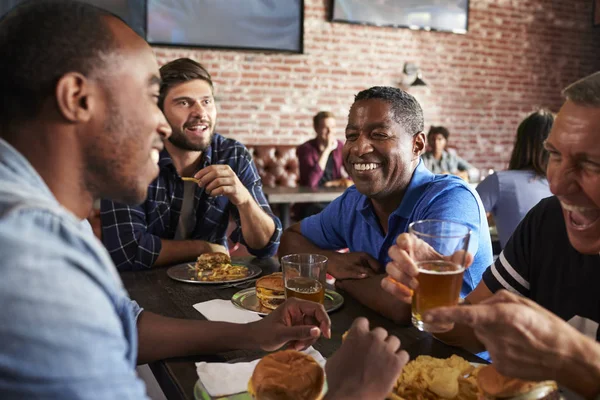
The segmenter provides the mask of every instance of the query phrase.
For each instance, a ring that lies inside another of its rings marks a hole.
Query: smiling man
[[[268,258],[276,253],[281,233],[281,223],[271,210],[262,190],[262,183],[250,154],[243,144],[215,133],[217,113],[210,74],[199,63],[183,57],[164,65],[160,70],[162,81],[159,103],[172,129],[172,135],[165,143],[165,149],[160,155],[160,175],[149,187],[147,200],[140,206],[129,206],[107,200],[102,201],[101,210],[103,241],[118,269],[142,269],[192,260],[202,253],[217,251],[227,252],[227,231],[231,215],[238,226],[230,236],[232,241],[244,244],[252,255]],[[196,177],[200,183],[182,181],[182,177]]]
[[[462,346],[472,351],[487,350],[499,371],[512,377],[536,380],[553,379],[589,398],[600,395],[600,289],[600,147],[600,71],[573,84],[564,90],[565,101],[556,118],[545,146],[549,154],[547,173],[550,189],[555,196],[540,201],[526,216],[516,229],[500,256],[484,273],[481,283],[464,301],[473,305],[433,310],[425,318],[432,322],[456,322],[454,330],[437,336],[450,344]],[[390,250],[392,261],[387,266],[387,272],[395,279],[411,289],[417,288],[415,262],[425,259],[422,244],[403,235]],[[400,286],[383,281],[384,289],[409,304],[412,296]],[[411,259],[407,254],[420,255]]]
[[[477,194],[461,179],[451,176],[434,175],[426,169],[420,159],[425,143],[423,115],[421,107],[413,96],[399,89],[390,87],[374,87],[357,94],[349,114],[343,153],[344,165],[355,184],[319,214],[305,219],[288,229],[281,238],[280,255],[296,252],[316,252],[329,256],[328,272],[337,278],[336,285],[345,290],[369,307],[396,321],[406,323],[410,320],[410,308],[381,289],[380,282],[385,275],[382,267],[389,261],[388,250],[400,233],[407,232],[410,222],[425,219],[440,219],[456,221],[468,225],[472,231],[470,249],[474,256],[474,265],[465,273],[461,293],[463,297],[476,287],[484,270],[492,261],[491,243],[484,210]],[[349,248],[350,252],[346,254],[335,252],[342,248]]]

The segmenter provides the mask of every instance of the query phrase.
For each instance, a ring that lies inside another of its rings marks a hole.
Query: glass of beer
[[[316,254],[291,254],[281,258],[281,263],[282,267],[286,298],[293,297],[316,302],[324,304],[325,283],[328,258],[324,256]]]
[[[422,241],[431,248],[425,260],[420,260],[416,262],[419,272],[417,279],[419,284],[413,295],[412,306],[412,324],[420,330],[430,332],[445,332],[450,330],[454,327],[454,323],[440,324],[427,324],[422,319],[423,313],[431,309],[443,306],[456,306],[459,301],[465,267],[465,262],[471,231],[468,226],[455,222],[439,220],[423,220],[414,222],[409,225],[409,233]]]

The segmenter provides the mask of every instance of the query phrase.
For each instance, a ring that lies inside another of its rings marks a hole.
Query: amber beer
[[[296,277],[287,279],[285,286],[286,298],[290,298],[292,297],[324,304],[324,286],[316,279],[304,277]]]
[[[418,329],[430,332],[443,332],[452,330],[454,323],[433,325],[422,322],[422,314],[431,309],[444,306],[454,306],[458,304],[463,280],[464,267],[447,261],[426,261],[417,263],[419,273],[417,277],[419,285],[413,296],[412,309],[412,322]]]

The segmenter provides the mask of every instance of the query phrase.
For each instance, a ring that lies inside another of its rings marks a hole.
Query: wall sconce
[[[413,63],[405,63],[404,66],[403,71],[406,76],[406,80],[403,81],[404,86],[412,87],[419,86],[427,86],[427,83],[423,80],[421,71],[417,65]]]

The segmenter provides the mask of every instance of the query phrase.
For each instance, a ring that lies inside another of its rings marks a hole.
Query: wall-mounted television
[[[231,49],[249,49],[301,53],[303,49],[303,22],[304,0],[148,0],[147,29],[147,39],[150,44],[177,46],[190,46]]]
[[[468,28],[468,18],[469,0],[375,0],[371,1],[357,0],[332,0],[331,21],[336,22],[341,22],[382,26],[402,27],[414,29],[466,33]]]
[[[146,0],[80,0],[80,1],[89,3],[106,10],[118,16],[122,19],[135,31],[145,39],[146,9]],[[25,1],[26,0],[0,0],[0,17],[17,5]]]

